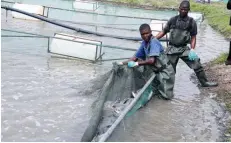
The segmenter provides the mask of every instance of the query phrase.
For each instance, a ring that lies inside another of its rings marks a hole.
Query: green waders
[[[159,57],[155,57],[156,63],[155,61],[155,65],[151,67],[156,74],[156,77],[153,82],[153,90],[154,94],[157,94],[157,90],[160,93],[163,98],[168,100],[173,98],[174,95],[173,92],[175,77],[175,72],[173,68],[173,67],[168,59],[167,55],[161,53]]]
[[[176,73],[176,67],[179,59],[182,59],[190,68],[194,70],[198,79],[203,87],[208,87],[217,86],[218,84],[214,82],[208,82],[208,81],[203,68],[200,62],[200,60],[199,58],[193,61],[189,60],[188,55],[190,51],[190,49],[187,45],[188,42],[189,44],[190,38],[190,33],[186,30],[175,29],[171,29],[170,32],[170,45],[166,51],[168,58],[170,61]]]
[[[162,53],[157,57],[155,57],[155,64],[153,65],[144,66],[144,71],[148,71],[143,73],[150,75],[150,71],[151,71],[155,72],[156,76],[153,81],[151,85],[149,85],[139,99],[134,106],[127,114],[127,116],[131,116],[134,113],[140,108],[146,105],[151,98],[151,97],[155,95],[159,97],[160,98],[168,100],[172,99],[174,95],[173,92],[175,77],[175,72],[166,54]]]

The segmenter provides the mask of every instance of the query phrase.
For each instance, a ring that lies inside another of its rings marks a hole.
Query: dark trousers
[[[231,61],[231,40],[230,42],[229,51],[227,59],[227,61]],[[230,16],[230,21],[229,25],[231,26],[231,18]],[[229,0],[229,4],[230,2],[231,0]],[[228,5],[227,3],[227,7],[228,9]],[[229,7],[231,7],[230,4]]]
[[[230,42],[229,51],[227,59],[229,61],[231,61],[231,40]]]

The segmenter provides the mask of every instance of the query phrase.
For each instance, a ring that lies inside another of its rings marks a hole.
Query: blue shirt
[[[147,43],[148,42],[142,41],[140,48],[137,51],[135,55],[135,57],[140,59],[145,60],[147,56],[148,57],[158,57],[163,51],[164,53],[164,50],[161,44],[158,40],[153,38],[154,39],[149,40],[151,41]],[[150,51],[149,49],[150,47]]]

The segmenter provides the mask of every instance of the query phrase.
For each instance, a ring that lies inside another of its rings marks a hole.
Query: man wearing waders
[[[162,32],[158,33],[156,37],[158,39],[162,38],[166,33],[170,32],[169,43],[169,45],[166,51],[166,53],[176,73],[176,68],[179,58],[183,60],[190,68],[194,70],[198,79],[203,87],[213,87],[218,85],[217,83],[213,82],[208,82],[208,81],[203,68],[200,62],[200,59],[194,51],[196,43],[197,27],[197,25],[194,19],[188,16],[188,12],[190,9],[190,5],[189,1],[182,1],[179,8],[179,15],[176,16],[171,18],[167,23]],[[191,49],[186,45],[190,43],[191,47]]]
[[[170,62],[167,57],[164,53],[164,50],[161,44],[157,39],[153,38],[151,29],[149,25],[147,24],[142,24],[139,29],[141,36],[143,40],[140,47],[132,58],[127,61],[120,63],[121,64],[126,64],[131,68],[138,66],[142,66],[144,65],[148,66],[156,73],[156,77],[154,80],[154,89],[157,85],[157,89],[164,99],[169,99],[173,98],[173,90],[174,86],[175,74],[174,70]]]
[[[231,40],[230,42],[229,53],[227,59],[225,63],[227,65],[231,65]],[[231,0],[229,0],[227,4],[227,9],[231,10]],[[230,19],[229,25],[231,26],[231,16]]]

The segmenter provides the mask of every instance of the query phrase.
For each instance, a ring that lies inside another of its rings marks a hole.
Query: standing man
[[[200,60],[194,50],[195,49],[196,41],[197,29],[197,25],[194,19],[188,16],[188,13],[190,9],[190,5],[189,1],[182,1],[179,8],[179,15],[176,16],[171,18],[167,23],[163,31],[157,34],[156,39],[159,39],[163,37],[166,33],[170,32],[169,45],[169,46],[166,52],[170,61],[173,66],[173,67],[176,72],[176,68],[179,58],[183,60],[190,68],[194,70],[198,79],[203,87],[213,87],[218,85],[217,83],[213,82],[208,82],[208,81],[203,68],[200,62]],[[187,44],[191,44],[191,48],[188,47]]]
[[[127,61],[122,62],[121,64],[125,65],[126,64],[131,68],[138,66],[144,66],[142,65],[150,66],[150,67],[156,74],[156,79],[153,80],[159,82],[157,89],[161,95],[164,99],[172,99],[174,95],[173,96],[173,92],[175,77],[175,72],[170,62],[167,57],[168,56],[164,54],[164,50],[161,44],[157,39],[153,38],[151,29],[149,25],[147,24],[142,24],[139,29],[141,36],[143,40],[140,47],[132,58]]]
[[[230,44],[229,53],[227,59],[225,63],[227,65],[231,65],[231,42],[230,40]],[[229,0],[227,4],[227,9],[231,10],[231,0]],[[229,25],[231,26],[231,16],[230,19]]]

